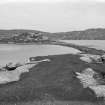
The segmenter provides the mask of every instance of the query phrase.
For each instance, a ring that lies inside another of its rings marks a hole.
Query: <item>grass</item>
[[[0,105],[44,105],[44,103],[49,105],[100,105],[100,102],[102,104],[102,99],[97,99],[96,96],[93,91],[88,88],[84,89],[82,85],[78,79],[76,77],[75,72],[80,72],[85,69],[89,67],[97,71],[97,72],[104,71],[105,65],[103,64],[98,64],[94,63],[90,64],[84,62],[79,59],[79,55],[66,54],[64,55],[57,55],[41,57],[36,57],[36,59],[45,59],[43,58],[49,59],[52,61],[50,62],[43,62],[32,68],[29,73],[26,73],[22,75],[20,81],[16,82],[14,82],[4,85],[0,85]],[[50,104],[46,103],[49,102]]]
[[[97,103],[88,102],[84,101],[86,102],[76,101],[53,101],[55,102],[47,101],[48,102],[38,101],[39,102],[35,101],[27,101],[29,102],[25,102],[11,103],[2,103],[2,105],[105,105],[104,101],[103,103],[98,103],[96,102]]]

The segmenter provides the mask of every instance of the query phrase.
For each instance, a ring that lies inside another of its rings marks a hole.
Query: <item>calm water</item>
[[[62,42],[71,43],[79,45],[82,45],[87,46],[93,48],[105,50],[105,40],[61,40]]]
[[[9,62],[22,62],[26,60],[30,57],[35,56],[33,57],[38,56],[54,55],[61,54],[71,53],[75,54],[80,52],[79,50],[72,48],[66,47],[55,45],[13,45],[9,44],[11,45],[2,44],[1,46],[0,44],[0,65],[3,65]]]

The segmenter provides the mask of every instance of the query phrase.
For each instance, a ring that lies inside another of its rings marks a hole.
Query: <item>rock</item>
[[[0,84],[6,84],[6,83],[20,80],[20,76],[22,73],[29,72],[29,69],[36,65],[37,64],[27,64],[29,65],[24,65],[16,68],[15,70],[9,71],[1,71],[0,74]]]
[[[80,59],[83,61],[84,61],[88,63],[97,62],[97,63],[101,62],[100,57],[102,56],[98,55],[88,54],[79,54],[81,55]]]
[[[96,95],[96,97],[101,97],[105,98],[105,85],[102,85],[101,82],[100,83],[101,79],[101,77],[99,82],[98,80],[99,80],[99,76],[98,79],[97,78],[94,78],[94,75],[99,75],[99,74],[95,72],[95,71],[90,68],[87,68],[87,69],[80,73],[76,72],[77,76],[77,77],[80,81],[82,84],[84,88],[88,88],[87,87],[91,89]]]

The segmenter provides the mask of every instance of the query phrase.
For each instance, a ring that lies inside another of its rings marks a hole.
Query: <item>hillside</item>
[[[105,29],[99,28],[95,29],[89,29],[81,31],[77,31],[65,32],[61,32],[55,33],[45,32],[34,30],[0,30],[0,43],[31,43],[44,41],[59,40],[105,40]]]
[[[14,34],[18,34],[18,35],[22,33],[28,33],[26,32],[33,33],[37,33],[35,34],[40,33],[46,33],[48,32],[44,32],[36,30],[32,30],[20,29],[14,29],[12,30],[0,30],[0,37],[10,37],[16,35]]]
[[[59,39],[72,40],[105,40],[105,29],[99,28],[95,29],[89,29],[82,31],[78,31],[64,32],[54,33],[55,35],[53,36]]]
[[[44,41],[49,40],[47,36],[47,34],[51,34],[47,32],[38,31],[34,30],[0,30],[0,43],[30,43]]]

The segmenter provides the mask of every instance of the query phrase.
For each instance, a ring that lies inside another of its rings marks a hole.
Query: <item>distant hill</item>
[[[49,40],[47,36],[51,33],[45,32],[34,30],[0,30],[0,43],[30,43],[42,41]]]
[[[105,40],[105,29],[99,28],[95,29],[89,29],[82,31],[78,31],[64,32],[54,33],[54,38],[55,36],[57,40],[57,37],[59,39],[72,40]]]
[[[14,34],[18,34],[18,35],[22,33],[28,33],[26,32],[31,33],[37,33],[35,34],[39,33],[43,33],[44,34],[48,32],[44,32],[35,30],[31,30],[19,29],[15,29],[13,30],[0,30],[0,37],[10,37],[16,35]]]
[[[14,42],[12,43],[17,42],[19,43],[22,42],[20,43],[25,42],[25,43],[29,42],[27,43],[45,40],[62,40],[60,39],[65,40],[105,40],[105,29],[101,28],[96,28],[98,29],[89,29],[81,31],[76,31],[64,32],[60,32],[54,33],[46,32],[35,30],[24,30],[22,29],[18,30],[20,29],[16,30],[18,29],[12,30],[0,30],[0,43],[6,43],[10,42],[8,43]]]

